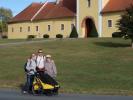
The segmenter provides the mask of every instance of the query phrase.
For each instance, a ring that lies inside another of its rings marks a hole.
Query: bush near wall
[[[121,32],[114,32],[113,34],[112,32],[112,37],[115,38],[122,38],[122,36],[123,36]]]
[[[4,35],[3,37],[2,35],[2,39],[8,39],[8,36]]]
[[[44,38],[49,38],[49,35],[48,34],[44,34],[43,37]]]
[[[37,36],[33,35],[28,35],[27,39],[29,40],[32,39],[33,39]]]
[[[58,34],[57,33],[56,38],[63,38],[63,35],[62,34]]]
[[[70,34],[70,38],[78,38],[78,34],[75,26],[74,26]]]

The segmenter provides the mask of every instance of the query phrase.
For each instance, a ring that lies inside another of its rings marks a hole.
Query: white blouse
[[[46,59],[45,56],[37,56],[37,62],[36,60],[37,66],[37,67],[41,69],[44,68],[45,60]]]

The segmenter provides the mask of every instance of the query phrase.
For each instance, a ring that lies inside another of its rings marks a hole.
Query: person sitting
[[[43,53],[42,49],[40,49],[39,48],[38,53],[36,57],[36,61],[37,67],[36,66],[37,73],[38,73],[41,80],[45,83],[53,85],[57,85],[58,83],[46,72],[48,72],[45,66],[46,65],[48,65],[44,63],[46,63],[46,58]],[[48,57],[47,56],[47,58],[48,58]]]
[[[45,73],[46,73],[51,76],[51,77],[55,79],[57,74],[57,71],[56,66],[54,62],[55,61],[51,59],[51,55],[46,55],[46,61],[44,67],[45,65]]]

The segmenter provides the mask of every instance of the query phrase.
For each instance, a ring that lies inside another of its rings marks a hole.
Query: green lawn
[[[58,71],[58,76],[57,80],[58,80],[61,86],[61,92],[76,93],[102,94],[129,95],[133,95],[133,49],[130,48],[130,42],[131,41],[122,39],[100,38],[97,39],[95,38],[90,39],[82,39],[64,40],[60,40],[52,41],[41,43],[28,44],[17,46],[0,48],[0,58],[1,56],[0,65],[0,80],[1,84],[0,87],[8,87],[12,88],[14,87],[16,88],[23,84],[25,80],[25,75],[23,70],[23,66],[26,60],[26,59],[31,53],[36,52],[37,49],[42,48],[45,52],[47,54],[51,54],[56,63]]]
[[[27,39],[0,39],[0,44],[3,43],[9,43],[20,42],[24,42],[31,41]],[[42,40],[44,39],[32,39],[32,42],[33,41],[37,41]]]
[[[9,43],[20,42],[25,41],[27,40],[21,39],[0,39],[0,43]]]

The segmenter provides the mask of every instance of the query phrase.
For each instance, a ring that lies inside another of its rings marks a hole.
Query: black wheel
[[[34,87],[32,85],[32,94],[34,95],[38,95],[39,94],[38,90],[34,90]]]
[[[53,91],[51,90],[44,90],[44,94],[47,96],[53,96]]]
[[[59,93],[58,92],[58,88],[55,88],[53,91],[53,95],[58,95]]]

